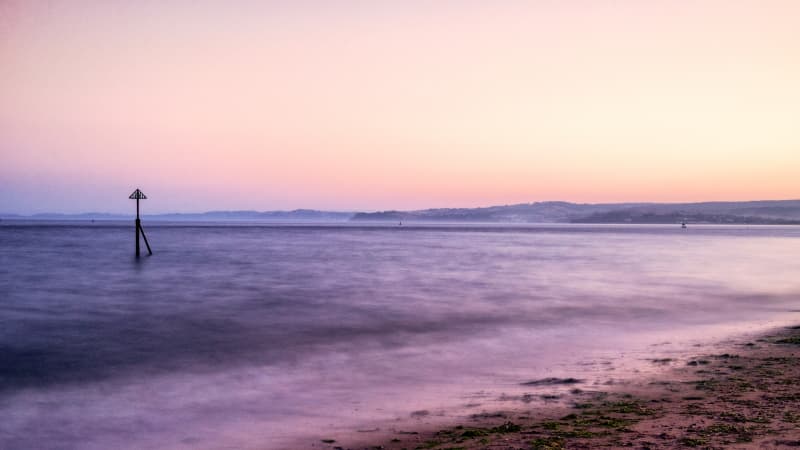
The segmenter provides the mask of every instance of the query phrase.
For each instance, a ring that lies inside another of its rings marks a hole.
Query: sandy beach
[[[313,444],[312,448],[339,449],[505,449],[633,448],[648,449],[701,448],[794,448],[800,446],[800,326],[773,330],[756,339],[733,342],[725,353],[697,355],[687,360],[654,360],[653,364],[664,364],[664,370],[658,374],[615,384],[602,389],[583,389],[579,379],[549,378],[528,382],[536,396],[547,398],[547,387],[566,393],[553,395],[554,401],[546,405],[473,415],[463,422],[449,426],[421,425],[415,429],[394,429],[387,433],[359,433],[346,440],[325,439]],[[574,387],[564,392],[565,385]]]

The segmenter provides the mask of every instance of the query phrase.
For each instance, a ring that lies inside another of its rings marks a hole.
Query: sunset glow
[[[488,205],[553,200],[581,202],[781,199],[800,197],[800,25],[800,1],[590,1],[572,0],[527,2],[351,2],[347,1],[243,2],[3,1],[0,13],[0,213],[103,211],[129,213],[128,193],[139,186],[149,195],[148,212],[302,208],[364,210]]]

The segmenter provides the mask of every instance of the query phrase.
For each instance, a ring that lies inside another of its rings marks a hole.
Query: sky
[[[555,200],[579,202],[744,200],[800,198],[800,2],[793,0],[689,0],[369,1],[34,1],[0,0],[0,212],[27,214],[41,212],[132,212],[129,194],[138,186],[150,197],[142,206],[147,213],[242,209],[264,210],[309,208],[347,211],[481,206]]]

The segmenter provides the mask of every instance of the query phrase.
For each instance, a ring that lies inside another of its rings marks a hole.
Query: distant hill
[[[262,221],[315,221],[336,222],[349,220],[355,213],[349,212],[335,212],[304,209],[299,209],[290,211],[267,211],[263,212],[244,210],[246,211],[213,211],[201,213],[181,213],[165,214],[146,216],[148,219],[155,220],[184,221],[243,220]]]
[[[800,224],[800,200],[783,200],[777,201],[719,202],[689,203],[626,203],[604,204],[578,204],[566,202],[544,202],[476,208],[462,208],[430,209],[415,211],[387,211],[371,213],[356,213],[351,220],[356,221],[426,221],[451,222],[543,223],[678,223],[684,220],[694,223],[745,224]]]
[[[800,224],[800,200],[780,201],[720,202],[689,203],[679,204],[650,204],[616,209],[609,211],[599,212],[574,220],[579,223],[674,223],[684,221],[695,223],[734,224]]]
[[[619,208],[636,206],[639,204],[579,204],[556,201],[551,202],[544,202],[474,208],[444,208],[413,211],[388,211],[372,213],[356,213],[351,220],[357,221],[370,220],[441,221],[448,222],[496,222],[519,223],[537,223],[570,222],[574,220],[591,214],[607,212]]]
[[[411,211],[351,212],[337,212],[302,209],[287,211],[214,211],[199,213],[179,213],[144,215],[145,220],[166,221],[243,221],[266,222],[363,222],[367,221],[388,222],[479,222],[502,223],[629,223],[638,224],[679,223],[685,221],[692,223],[737,224],[800,224],[800,200],[780,200],[774,201],[716,202],[688,203],[625,203],[583,204],[555,201],[474,208],[442,208]],[[39,214],[27,216],[0,213],[0,219],[19,220],[130,220],[134,216],[102,213],[82,213],[78,214]]]
[[[245,210],[241,211],[214,211],[199,213],[182,213],[148,214],[142,215],[143,219],[159,221],[261,221],[294,222],[312,221],[325,222],[343,222],[348,220],[355,214],[351,212],[334,212],[303,209],[288,211],[270,211],[262,212]],[[44,213],[28,216],[9,214],[0,214],[0,219],[35,220],[132,220],[134,215],[98,213],[62,214],[55,213]]]

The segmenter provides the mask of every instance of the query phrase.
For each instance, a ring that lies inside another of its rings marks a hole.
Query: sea
[[[549,402],[568,401],[564,389],[596,389],[636,377],[653,375],[698,353],[717,351],[728,342],[800,321],[800,227],[692,225],[514,225],[390,223],[281,224],[267,223],[143,223],[154,255],[135,258],[133,222],[32,222],[5,220],[0,223],[0,449],[271,449],[326,448],[322,440],[366,440],[504,409],[535,409]],[[535,380],[573,378],[569,387]]]

